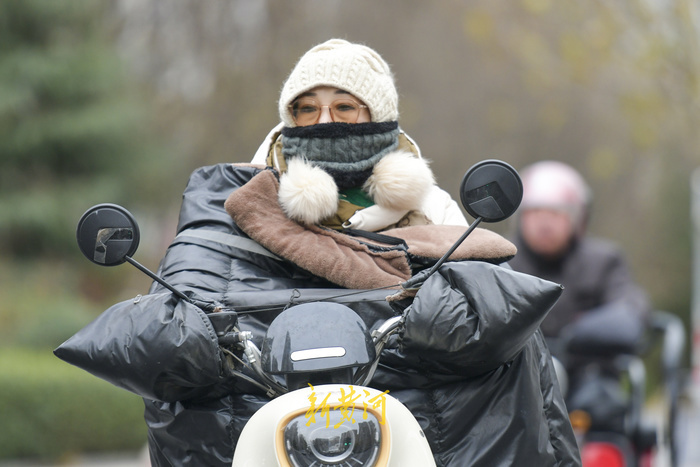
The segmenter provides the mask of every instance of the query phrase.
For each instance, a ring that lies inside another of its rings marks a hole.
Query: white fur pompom
[[[372,197],[376,204],[393,209],[412,210],[419,209],[424,199],[435,182],[434,176],[425,159],[419,158],[408,152],[399,151],[388,154],[384,157],[374,166],[372,174],[362,187]]]
[[[279,198],[280,205],[289,218],[303,224],[315,224],[332,215],[337,211],[338,201],[338,189],[332,177],[320,168],[315,167],[301,159],[295,158],[288,162],[287,170],[280,179]]]

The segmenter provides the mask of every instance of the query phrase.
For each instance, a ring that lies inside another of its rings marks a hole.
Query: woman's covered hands
[[[407,314],[406,324],[401,343],[404,352],[417,354],[434,366],[433,371],[446,373],[457,372],[472,375],[482,374],[512,360],[531,337],[563,291],[560,285],[525,274],[516,272],[509,268],[478,261],[447,262],[422,285],[416,296],[411,309]]]

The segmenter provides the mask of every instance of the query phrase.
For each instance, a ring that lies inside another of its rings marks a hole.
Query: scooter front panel
[[[294,467],[298,465],[325,465],[350,466],[365,465],[375,467],[427,467],[435,465],[428,443],[418,423],[406,407],[387,393],[368,387],[334,384],[299,389],[274,399],[254,414],[241,433],[234,457],[233,467],[257,466]]]

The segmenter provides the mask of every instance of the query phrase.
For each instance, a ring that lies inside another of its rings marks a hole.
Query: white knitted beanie
[[[295,126],[288,107],[297,96],[317,86],[329,86],[338,88],[348,92],[364,102],[369,108],[372,122],[396,121],[398,117],[398,96],[390,68],[377,52],[367,46],[356,44],[340,39],[331,39],[312,48],[302,56],[284,84],[281,93],[279,103],[279,113],[281,119],[288,128]]]

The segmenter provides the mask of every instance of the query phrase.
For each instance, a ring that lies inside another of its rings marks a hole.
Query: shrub
[[[31,458],[54,459],[79,453],[103,451],[136,451],[146,442],[146,428],[143,419],[143,403],[139,397],[116,387],[58,359],[49,351],[36,351],[17,348],[2,348],[0,352],[0,411],[3,420],[0,426],[0,458]]]

